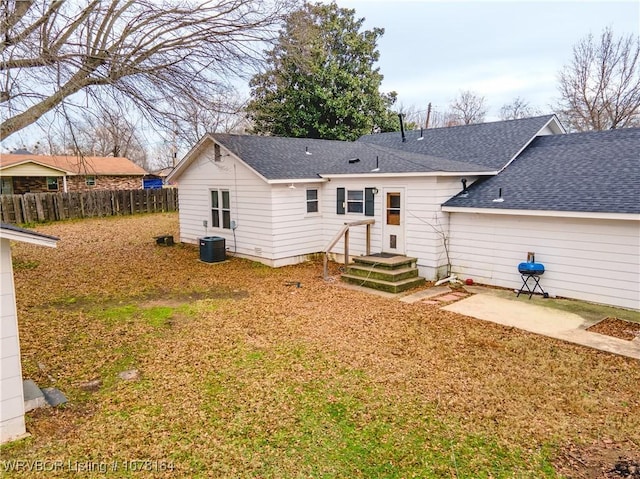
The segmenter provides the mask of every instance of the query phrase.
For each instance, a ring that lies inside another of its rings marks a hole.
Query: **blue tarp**
[[[143,188],[146,189],[161,189],[163,186],[163,180],[160,178],[151,178],[147,179],[143,179]]]

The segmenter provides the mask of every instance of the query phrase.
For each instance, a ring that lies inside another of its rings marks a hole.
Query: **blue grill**
[[[540,275],[544,274],[545,269],[543,264],[534,262],[523,262],[518,265],[518,270],[520,274],[527,275]]]

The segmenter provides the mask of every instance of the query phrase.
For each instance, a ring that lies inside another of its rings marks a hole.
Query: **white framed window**
[[[347,190],[347,213],[364,213],[364,190]]]
[[[85,182],[86,186],[92,187],[96,185],[96,177],[93,175],[89,175],[85,177]]]
[[[58,189],[58,178],[56,177],[48,177],[46,178],[47,186],[47,190],[50,191],[57,191]]]
[[[338,187],[336,190],[337,205],[336,203],[336,214],[343,215],[347,213],[364,213],[365,216],[375,216],[375,196],[378,192],[377,187],[367,187],[362,190],[347,190],[343,187]]]
[[[216,228],[231,229],[230,193],[229,190],[215,189],[211,191],[211,195],[212,227]]]
[[[1,181],[0,186],[0,194],[13,194],[13,178],[11,177],[4,177],[0,178]]]
[[[306,189],[306,209],[307,213],[319,213],[319,206],[318,189]]]

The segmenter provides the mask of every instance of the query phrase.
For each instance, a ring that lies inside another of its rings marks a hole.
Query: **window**
[[[11,177],[3,177],[1,178],[0,189],[0,194],[13,194],[13,178]]]
[[[375,206],[374,195],[378,192],[377,188],[372,187],[364,188],[364,190],[346,190],[342,187],[338,187],[336,193],[337,202],[336,209],[336,214],[343,215],[347,213],[363,213],[367,216],[374,216],[375,212]]]
[[[364,213],[364,195],[362,190],[347,190],[347,212],[352,213]]]
[[[401,212],[400,208],[401,204],[400,193],[387,193],[386,217],[386,225],[400,225],[400,220]]]
[[[231,229],[230,195],[229,190],[211,190],[212,225],[213,227],[218,228]]]
[[[92,175],[88,176],[86,176],[85,180],[86,186],[92,187],[96,185],[96,177]]]
[[[319,210],[318,189],[306,189],[306,199],[307,213],[317,213]]]
[[[47,177],[46,180],[47,186],[47,190],[50,191],[57,191],[58,189],[58,178],[56,177]]]

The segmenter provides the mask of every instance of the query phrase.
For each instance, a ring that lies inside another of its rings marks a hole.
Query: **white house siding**
[[[382,252],[382,232],[384,217],[384,198],[383,193],[384,189],[403,188],[405,193],[403,215],[402,220],[405,226],[405,255],[419,259],[417,263],[420,275],[430,281],[442,275],[447,263],[442,239],[448,235],[448,217],[441,212],[441,204],[462,189],[460,177],[416,177],[409,177],[357,179],[334,178],[325,185],[322,208],[324,219],[324,246],[330,241],[346,222],[356,221],[371,218],[376,220],[372,228],[371,253]],[[368,186],[378,188],[379,192],[375,198],[375,217],[368,217],[363,214],[348,213],[344,215],[336,215],[337,187],[348,189],[363,189]],[[356,226],[350,232],[349,252],[351,256],[365,255],[366,249],[365,226]],[[344,253],[344,242],[340,241],[332,250],[338,260],[342,262]],[[476,179],[468,177],[468,186]]]
[[[280,266],[297,263],[305,260],[309,254],[320,252],[324,248],[323,239],[322,182],[310,182],[308,183],[296,183],[294,188],[289,188],[289,184],[275,184],[271,186],[273,225],[272,233],[273,249],[273,266]],[[307,189],[318,189],[319,213],[307,213],[307,206],[306,193]]]
[[[2,287],[0,293],[0,406],[0,444],[23,436],[26,432],[24,417],[24,404],[17,318],[15,303],[15,293],[12,270],[10,240],[2,238],[0,242],[0,279]]]
[[[202,236],[217,236],[225,238],[226,246],[229,252],[268,263],[273,259],[271,187],[244,164],[231,156],[223,149],[221,162],[214,161],[213,145],[209,144],[193,161],[189,168],[187,168],[178,179],[180,236],[180,242],[197,244]],[[235,239],[233,230],[211,227],[211,189],[228,189],[230,193],[231,219],[236,222]],[[203,221],[207,221],[208,227],[204,228]]]
[[[534,252],[536,261],[544,264],[546,271],[539,282],[545,291],[553,295],[636,309],[640,309],[640,222],[633,221],[525,216],[450,212],[451,254],[454,272],[462,278],[471,278],[480,283],[517,289],[523,284],[516,267],[521,262],[526,261],[528,252]]]
[[[407,255],[418,258],[417,264],[420,276],[428,280],[434,280],[442,277],[446,274],[447,264],[447,257],[444,242],[449,236],[449,217],[441,211],[441,204],[462,190],[461,177],[441,177],[413,178],[408,182],[407,195]],[[472,185],[476,178],[466,176],[468,186]]]
[[[382,195],[383,183],[377,178],[363,179],[345,178],[334,178],[324,185],[320,207],[324,221],[324,228],[321,246],[318,251],[322,251],[343,227],[345,223],[370,219],[374,219],[375,223],[371,226],[371,252],[381,252],[381,246],[383,200]],[[374,197],[374,216],[366,216],[362,213],[353,213],[337,214],[337,189],[342,187],[348,190],[363,190],[370,187],[379,189],[379,193]],[[366,254],[366,226],[351,227],[349,234],[349,256],[360,256]],[[331,250],[332,255],[337,261],[344,262],[344,239],[341,239]]]

